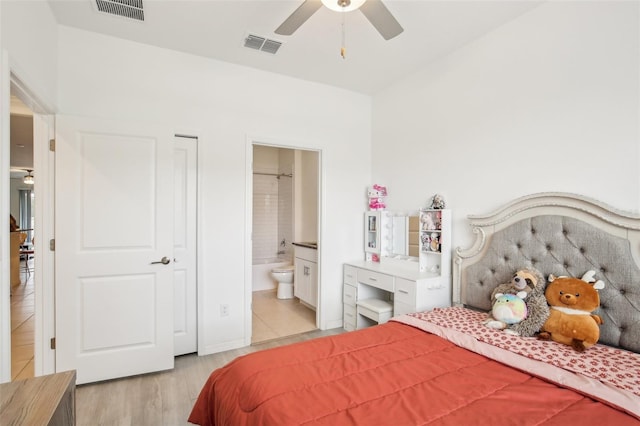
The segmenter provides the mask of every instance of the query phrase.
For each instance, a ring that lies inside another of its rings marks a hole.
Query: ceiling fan
[[[283,35],[291,35],[319,9],[323,4],[331,10],[342,12],[346,12],[359,9],[382,36],[386,40],[390,40],[404,31],[402,27],[382,2],[381,0],[305,0],[275,31],[276,34]]]
[[[34,183],[34,176],[32,175],[32,171],[34,170],[29,169],[25,169],[26,172],[27,170],[27,175],[24,176],[23,180],[24,184],[33,185]]]

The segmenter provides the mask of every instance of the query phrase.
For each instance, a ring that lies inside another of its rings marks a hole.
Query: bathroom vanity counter
[[[293,242],[292,244],[296,246],[309,248],[312,249],[317,250],[317,242]]]

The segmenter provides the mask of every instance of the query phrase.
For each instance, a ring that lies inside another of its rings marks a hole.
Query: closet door
[[[174,357],[173,312],[173,249],[174,215],[173,172],[174,138],[172,132],[161,126],[64,116],[57,116],[56,121],[56,253],[56,371],[77,370],[77,383],[85,383],[173,368]]]
[[[196,260],[197,252],[196,248],[197,210],[196,198],[197,194],[197,139],[177,136],[174,142],[174,249],[174,356],[197,352],[197,297]]]

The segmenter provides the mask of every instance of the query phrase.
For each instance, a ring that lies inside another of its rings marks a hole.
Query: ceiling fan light
[[[24,176],[23,180],[24,184],[33,185],[34,183],[34,177],[31,173],[31,171],[28,171],[28,174]]]
[[[348,4],[346,5],[342,5],[342,0],[321,0],[324,5],[328,8],[334,11],[341,12],[347,12],[355,10],[359,8],[364,4],[366,0],[349,0],[351,1],[346,0]]]

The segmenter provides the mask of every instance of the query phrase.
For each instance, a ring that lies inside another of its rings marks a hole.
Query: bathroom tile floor
[[[21,261],[21,284],[14,286],[11,290],[11,300],[10,304],[11,322],[11,375],[12,381],[34,377],[34,327],[35,323],[34,316],[35,309],[34,276],[33,272],[26,274],[24,270],[24,261]],[[29,265],[32,269],[32,259],[29,259]]]
[[[295,298],[291,299],[277,299],[275,290],[266,290],[253,292],[252,305],[252,343],[256,343],[310,331],[316,329],[316,312],[300,303],[299,299]]]

